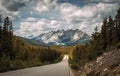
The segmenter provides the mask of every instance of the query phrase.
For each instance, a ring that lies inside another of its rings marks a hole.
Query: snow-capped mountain
[[[82,32],[82,31],[78,29],[74,30],[70,29],[71,30],[63,30],[53,31],[46,33],[41,34],[38,36],[34,38],[31,39],[41,42],[43,42],[49,45],[67,45],[65,46],[72,45],[82,43],[86,43],[84,42],[89,41],[90,36],[84,32]]]

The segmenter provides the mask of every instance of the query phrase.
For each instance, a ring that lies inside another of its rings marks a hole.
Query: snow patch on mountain
[[[89,40],[90,36],[84,32],[82,32],[82,31],[78,29],[74,30],[71,29],[67,30],[63,30],[53,31],[46,33],[41,34],[38,36],[34,38],[31,39],[35,40],[41,42],[41,41],[49,45],[70,45],[77,44],[81,42],[84,42],[85,40]]]

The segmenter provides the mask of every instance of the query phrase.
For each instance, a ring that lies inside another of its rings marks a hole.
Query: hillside
[[[34,46],[46,46],[48,45],[43,42],[39,42],[35,40],[25,38],[21,37],[17,37],[19,38],[28,44]]]
[[[117,13],[115,17],[113,19],[112,16],[109,16],[109,18],[105,18],[103,21],[101,28],[100,32],[99,30],[98,32],[98,27],[96,26],[94,30],[95,30],[91,36],[91,38],[90,43],[85,45],[77,46],[76,47],[72,53],[71,52],[71,57],[69,61],[71,65],[72,68],[76,70],[76,75],[78,71],[79,73],[79,74],[75,76],[120,76],[120,7],[117,11]]]
[[[79,75],[82,76],[120,76],[120,49],[116,49],[114,50],[113,50],[109,52],[103,53],[103,55],[102,55],[96,59],[96,60],[86,64],[84,67],[83,66],[79,72]]]

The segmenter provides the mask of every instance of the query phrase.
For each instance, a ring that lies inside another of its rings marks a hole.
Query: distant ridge
[[[42,42],[50,46],[53,45],[69,46],[71,45],[80,44],[88,43],[90,38],[90,36],[84,32],[80,31],[82,30],[76,29],[74,30],[70,29],[68,30],[64,30],[52,31],[45,33],[43,33],[36,37],[32,38],[32,40],[34,40],[38,42]]]
[[[19,38],[28,44],[34,46],[49,46],[43,42],[39,42],[35,40],[25,38],[21,37],[19,37]]]

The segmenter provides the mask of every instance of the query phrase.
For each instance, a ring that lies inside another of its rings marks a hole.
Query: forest
[[[75,49],[70,53],[70,57],[69,61],[71,65],[72,68],[75,69],[80,69],[82,65],[83,67],[85,64],[86,63],[87,63],[94,60],[99,56],[103,54],[105,52],[107,52],[113,49],[119,49],[120,47],[120,7],[117,11],[117,16],[116,14],[115,18],[112,18],[110,15],[109,18],[105,18],[103,21],[101,28],[100,32],[99,30],[98,32],[98,27],[95,27],[95,30],[91,36],[92,36],[89,44],[81,45],[77,45]]]
[[[4,72],[6,71],[18,69],[23,68],[35,66],[37,66],[53,63],[60,61],[62,59],[62,55],[60,51],[58,50],[53,49],[50,47],[34,46],[28,44],[23,41],[22,39],[18,37],[13,34],[13,28],[12,23],[9,18],[10,17],[6,17],[3,22],[3,24],[4,25],[0,26],[0,72]]]
[[[90,43],[86,44],[81,44],[67,47],[53,46],[44,47],[42,46],[33,46],[28,44],[18,37],[13,34],[13,28],[12,23],[9,18],[10,17],[6,17],[3,21],[2,27],[1,25],[0,27],[0,72],[4,72],[6,71],[13,70],[30,67],[37,66],[45,65],[48,64],[57,62],[61,60],[64,53],[65,54],[69,54],[69,63],[70,63],[72,68],[75,69],[79,69],[87,63],[94,60],[105,52],[109,51],[113,49],[119,49],[120,47],[120,8],[119,8],[115,17],[114,18],[110,16],[109,17],[104,19],[100,31],[99,30],[97,26],[95,27],[94,31],[91,36]]]

